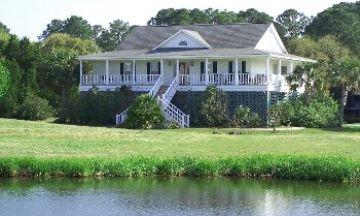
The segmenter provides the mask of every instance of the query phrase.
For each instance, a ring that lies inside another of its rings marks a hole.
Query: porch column
[[[208,85],[209,83],[208,68],[208,60],[206,57],[205,62],[205,85]]]
[[[163,59],[161,59],[160,62],[160,75],[163,75],[164,72],[163,68],[164,70],[163,63]]]
[[[83,63],[81,59],[80,62],[80,66],[79,64],[80,70],[80,80],[79,78],[80,82],[80,86],[83,82],[82,83],[83,76],[82,78],[83,74]]]
[[[238,85],[239,83],[238,68],[238,60],[236,57],[235,62],[235,85]]]
[[[282,61],[280,58],[278,61],[278,70],[277,79],[280,80],[281,74]]]
[[[266,71],[267,83],[269,84],[271,79],[270,74],[270,58],[267,57],[266,60]]]
[[[292,74],[294,69],[293,68],[293,61],[290,61],[290,69],[289,74]]]
[[[179,74],[179,59],[176,59],[176,76],[180,75]]]
[[[133,85],[135,85],[135,77],[136,79],[135,72],[135,67],[136,69],[135,65],[136,63],[134,59],[132,62],[132,69],[133,81]]]
[[[106,70],[105,81],[105,85],[108,85],[109,83],[109,60],[106,60]]]

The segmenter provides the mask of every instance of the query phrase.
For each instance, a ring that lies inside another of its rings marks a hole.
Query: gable
[[[274,25],[272,23],[263,35],[255,47],[255,49],[261,50],[264,51],[270,51],[270,52],[286,54],[288,53]]]
[[[165,40],[153,49],[153,50],[160,49],[167,49],[171,48],[180,49],[184,48],[185,49],[193,49],[210,48],[210,46],[201,36],[201,35],[196,32],[182,29],[170,37]]]

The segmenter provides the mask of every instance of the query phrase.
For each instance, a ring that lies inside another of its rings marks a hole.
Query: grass
[[[221,130],[199,129],[150,130],[146,131],[111,128],[63,125],[43,122],[34,122],[5,119],[0,119],[0,176],[60,176],[77,177],[100,176],[134,177],[155,176],[218,176],[267,177],[286,179],[298,179],[344,181],[360,181],[360,127],[356,125],[348,125],[342,129],[334,130],[309,129],[286,131],[274,133],[270,131],[243,131],[239,134],[239,129],[227,129]]]

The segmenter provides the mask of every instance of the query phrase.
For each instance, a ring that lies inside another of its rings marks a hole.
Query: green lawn
[[[360,126],[354,125],[348,125],[342,130],[307,129],[288,132],[273,133],[268,131],[238,135],[220,134],[213,134],[213,129],[185,129],[163,130],[151,130],[145,131],[114,128],[75,126],[63,125],[51,123],[23,121],[7,119],[0,119],[0,156],[21,156],[54,157],[64,156],[108,157],[122,158],[135,155],[167,157],[178,156],[195,156],[207,158],[216,158],[220,157],[262,153],[280,154],[338,155],[360,160]]]

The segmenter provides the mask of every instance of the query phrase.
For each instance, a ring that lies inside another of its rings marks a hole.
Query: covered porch
[[[288,58],[284,58],[267,56],[245,56],[247,57],[229,58],[172,58],[150,59],[115,59],[115,58],[99,60],[99,59],[94,60],[80,59],[80,87],[86,87],[84,89],[95,86],[102,88],[112,89],[116,87],[120,87],[124,85],[132,87],[152,87],[161,77],[163,86],[169,86],[175,78],[179,80],[179,86],[206,86],[212,84],[219,86],[258,86],[281,85],[286,85],[286,76],[291,73],[296,65],[301,63],[301,61]],[[92,69],[84,74],[84,62],[90,63]]]

